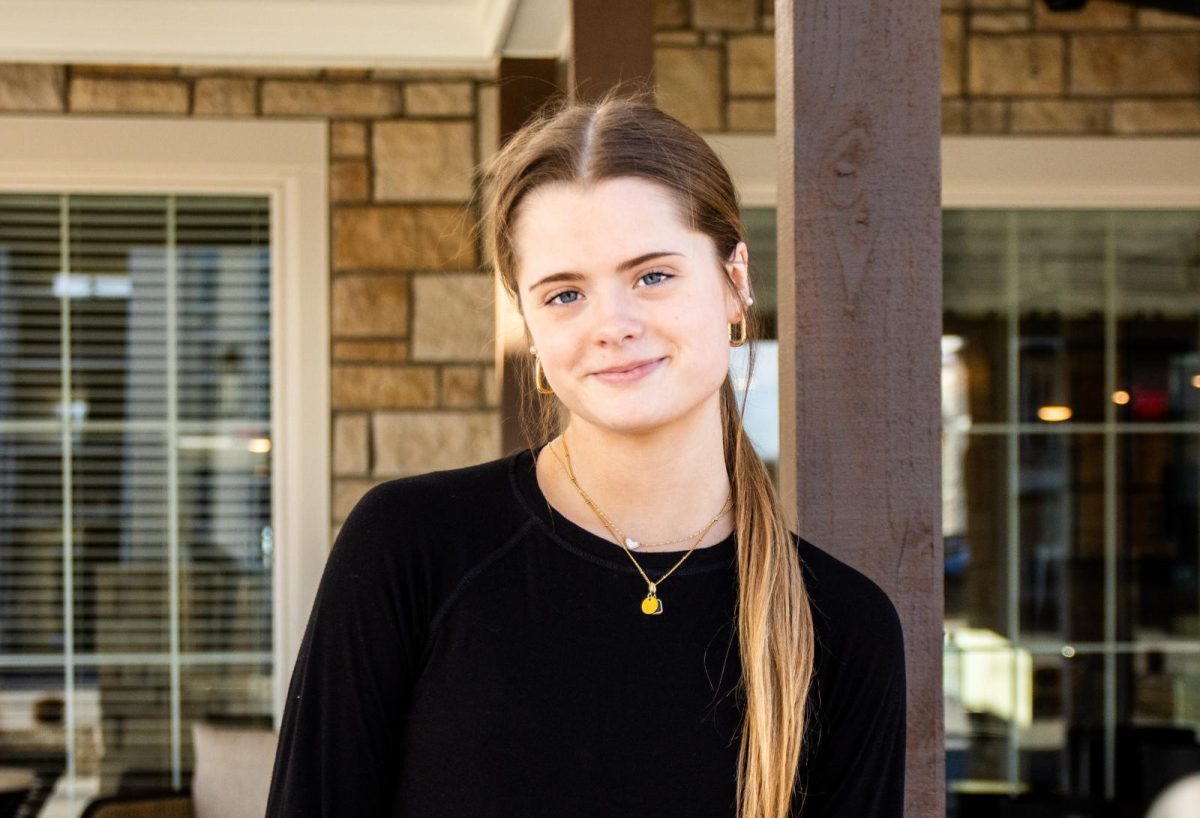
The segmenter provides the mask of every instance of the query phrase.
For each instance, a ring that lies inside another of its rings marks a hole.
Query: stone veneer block
[[[1072,66],[1070,92],[1079,94],[1200,93],[1200,34],[1181,33],[1123,34],[1082,34],[1071,37],[1070,56]]]
[[[320,77],[320,69],[273,66],[239,66],[191,65],[185,65],[178,66],[178,75],[183,76],[219,76],[248,77],[258,79],[269,78],[287,78],[292,79],[315,78]]]
[[[971,32],[988,32],[986,33],[1028,31],[1032,27],[1028,11],[1004,12],[974,13],[968,17],[969,28]]]
[[[364,68],[328,68],[323,70],[323,76],[326,79],[343,80],[363,80],[371,78],[371,70]]]
[[[941,37],[941,96],[956,96],[962,94],[962,77],[964,53],[963,14],[943,14],[940,19]]]
[[[462,81],[458,82],[408,82],[404,88],[406,116],[469,116],[474,112],[473,97],[474,87],[471,82]]]
[[[330,167],[330,198],[332,202],[363,201],[369,197],[369,180],[368,167],[366,161],[334,161]]]
[[[1004,133],[1007,129],[1007,116],[1008,104],[1004,101],[972,101],[967,102],[966,119],[968,131],[972,133],[986,133],[995,134]]]
[[[1200,30],[1200,17],[1194,17],[1180,13],[1164,11],[1155,9],[1144,8],[1137,11],[1137,24],[1139,29],[1199,30]]]
[[[484,367],[483,378],[484,401],[486,406],[491,407],[495,407],[499,405],[499,397],[501,384],[494,365]]]
[[[730,94],[752,94],[775,95],[775,52],[773,35],[743,35],[731,37],[727,45],[728,87]]]
[[[62,111],[64,106],[64,80],[65,70],[60,66],[20,63],[0,65],[0,111]]]
[[[73,63],[72,68],[74,76],[92,76],[151,77],[174,76],[180,74],[180,67],[171,65],[129,64],[99,63]]]
[[[403,108],[400,90],[394,83],[341,82],[303,82],[267,80],[262,85],[262,110],[264,115],[361,116],[391,116],[399,114]]]
[[[188,84],[181,80],[127,80],[78,77],[71,80],[69,88],[69,106],[72,111],[107,113],[142,113],[187,114],[189,106]]]
[[[656,45],[678,45],[691,46],[701,44],[702,38],[701,33],[693,30],[668,30],[655,32],[653,36],[653,43]]]
[[[746,30],[756,28],[757,0],[692,0],[692,26],[698,29],[731,29]]]
[[[394,362],[405,361],[409,358],[408,341],[364,341],[334,340],[333,344],[332,357],[335,362]]]
[[[962,99],[950,99],[942,98],[941,103],[941,119],[942,125],[941,130],[942,134],[960,134],[965,133],[966,129],[965,111],[967,107]]]
[[[968,54],[968,89],[970,93],[982,95],[1021,95],[1032,96],[1061,94],[1063,89],[1064,60],[1062,41],[1058,35],[1033,34],[1005,36],[977,36],[969,39]]]
[[[481,162],[486,160],[498,152],[500,135],[499,130],[499,88],[494,84],[479,84],[478,89],[477,112],[477,155]]]
[[[692,48],[663,47],[655,49],[655,69],[658,81],[656,93],[658,106],[694,130],[719,130],[721,126],[721,96],[720,51],[716,48],[704,47]]]
[[[657,28],[676,28],[688,25],[688,13],[687,0],[654,0],[654,14],[653,25]]]
[[[471,222],[467,211],[459,207],[430,205],[426,206],[348,206],[335,208],[333,214],[333,263],[336,270],[385,268],[466,269],[476,265],[474,243],[470,234]]]
[[[1170,134],[1193,135],[1200,133],[1200,100],[1121,100],[1113,103],[1113,132],[1120,134]]]
[[[369,429],[367,414],[356,413],[336,415],[333,422],[333,474],[338,475],[361,475],[369,472]]]
[[[331,501],[331,515],[335,521],[344,521],[358,502],[378,481],[362,478],[356,478],[346,479],[334,479]],[[336,525],[332,536],[335,542],[341,527]]]
[[[436,403],[436,370],[432,367],[335,365],[331,369],[331,382],[332,404],[334,409],[385,409],[433,407]]]
[[[774,133],[775,129],[775,103],[773,99],[760,100],[756,99],[735,99],[729,101],[727,111],[728,127],[730,131],[739,132]]]
[[[331,287],[332,315],[332,335],[341,337],[394,335],[405,335],[408,330],[409,276],[401,274],[369,274],[365,275],[340,275],[333,278]]]
[[[366,123],[357,121],[335,121],[330,124],[330,151],[332,156],[336,158],[361,158],[367,155]]]
[[[413,361],[470,361],[489,362],[493,360],[495,327],[494,284],[490,275],[461,273],[445,275],[420,275],[413,278],[414,317],[411,339]]]
[[[256,82],[252,79],[224,78],[211,77],[198,79],[195,84],[194,115],[199,116],[253,116],[256,112]]]
[[[1040,30],[1126,29],[1132,26],[1134,9],[1130,6],[1117,3],[1112,0],[1089,0],[1083,8],[1070,11],[1052,11],[1041,0],[1033,4],[1036,27]]]
[[[455,366],[443,368],[441,375],[441,405],[449,407],[464,408],[470,408],[479,407],[481,400],[481,370],[477,367]]]
[[[401,120],[375,123],[373,129],[374,193],[376,201],[468,201],[471,196],[474,159],[472,126],[470,122]]]
[[[483,411],[433,412],[378,412],[373,417],[374,476],[404,476],[436,470],[456,468],[488,461],[500,457],[500,423],[498,411]]]
[[[1011,132],[1016,133],[1070,134],[1103,134],[1108,132],[1108,104],[1104,102],[1090,102],[1063,100],[1019,100],[1011,102]]]

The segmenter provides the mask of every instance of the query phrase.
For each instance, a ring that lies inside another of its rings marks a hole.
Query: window
[[[0,197],[0,528],[0,654],[4,689],[18,688],[39,696],[28,715],[71,709],[71,719],[30,719],[25,728],[35,743],[64,730],[63,740],[104,750],[75,757],[75,778],[98,777],[102,793],[130,783],[178,784],[191,717],[239,714],[271,721],[271,494],[269,216],[267,199],[163,196],[5,195]]]
[[[7,190],[0,190],[0,766],[34,768],[50,815],[77,815],[91,797],[125,787],[186,785],[191,767],[190,724],[195,721],[277,724],[289,673],[328,548],[327,252],[325,246],[325,126],[315,123],[197,123],[28,119],[0,133],[0,166]]]

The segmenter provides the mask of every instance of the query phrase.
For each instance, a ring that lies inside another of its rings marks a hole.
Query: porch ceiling
[[[0,0],[4,23],[0,28],[0,52],[6,60],[30,62],[98,62],[235,66],[464,69],[492,70],[499,56],[562,56],[569,41],[569,0],[254,0]]]

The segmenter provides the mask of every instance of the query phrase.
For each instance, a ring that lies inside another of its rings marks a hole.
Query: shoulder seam
[[[522,536],[526,534],[532,525],[533,520],[526,520],[503,544],[465,573],[459,580],[435,613],[431,620],[428,635],[429,646],[431,646],[438,628],[442,620],[457,599],[464,591],[467,585],[481,573],[502,557],[517,544]]]

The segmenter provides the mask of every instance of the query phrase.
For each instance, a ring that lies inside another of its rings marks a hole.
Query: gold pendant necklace
[[[647,583],[648,593],[641,603],[641,611],[647,615],[662,615],[664,608],[662,600],[658,598],[657,587],[661,582],[671,575],[696,548],[710,529],[724,514],[732,502],[732,488],[721,509],[699,532],[696,540],[691,547],[675,565],[656,581],[651,581],[631,552],[642,544],[622,534],[612,521],[595,503],[577,482],[570,459],[569,449],[564,432],[561,436],[566,460],[565,464],[551,444],[547,446],[563,468],[573,486],[617,541],[619,546],[624,541],[623,551],[628,554],[635,567]],[[667,544],[680,541],[686,537],[654,544]]]

